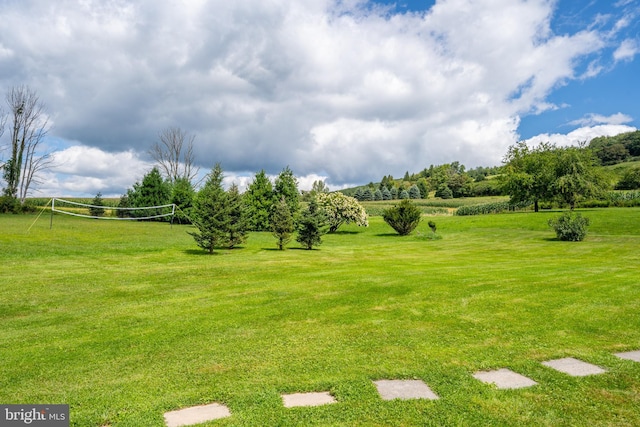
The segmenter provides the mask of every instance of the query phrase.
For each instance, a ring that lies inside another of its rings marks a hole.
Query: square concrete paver
[[[606,372],[607,371],[595,365],[578,360],[574,358],[565,358],[542,362],[542,364],[569,375],[578,377],[599,374]]]
[[[483,371],[475,373],[473,377],[483,382],[495,384],[500,389],[514,389],[528,387],[538,384],[529,378],[507,369],[503,368],[495,371]]]
[[[429,388],[429,386],[420,380],[380,380],[374,382],[380,395],[383,400],[404,399],[428,399],[432,400],[440,398]]]
[[[164,417],[167,427],[175,427],[186,426],[201,423],[212,420],[228,417],[232,414],[226,406],[215,403],[212,404],[197,406],[164,413]]]
[[[328,392],[314,392],[312,393],[299,393],[282,395],[284,406],[288,408],[303,406],[320,406],[322,405],[336,403],[335,398]]]
[[[619,353],[617,353],[614,355],[620,358],[637,362],[640,362],[640,350],[635,351],[625,352]]]

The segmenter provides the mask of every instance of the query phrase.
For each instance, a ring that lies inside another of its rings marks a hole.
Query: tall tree
[[[297,180],[288,165],[275,179],[274,192],[276,200],[280,200],[283,196],[290,209],[292,215],[294,219],[299,211],[299,193]]]
[[[576,147],[566,147],[556,150],[555,175],[555,181],[553,187],[556,195],[559,200],[568,204],[571,210],[575,208],[577,201],[583,198],[596,197],[602,194],[609,186],[608,182],[599,171],[597,158],[592,151],[583,145]]]
[[[162,130],[159,134],[159,141],[154,144],[150,150],[149,153],[159,166],[167,180],[173,183],[180,178],[186,179],[191,183],[197,175],[200,169],[195,164],[195,159],[193,151],[194,135],[190,135],[185,131],[178,127],[169,127]]]
[[[555,153],[557,149],[554,144],[542,143],[534,148],[529,148],[524,142],[520,142],[509,148],[504,160],[505,166],[505,172],[501,179],[504,191],[509,194],[512,203],[533,202],[535,212],[539,212],[539,202],[552,200],[554,193],[553,186],[556,179],[555,170],[555,165],[557,158]]]
[[[48,131],[48,122],[43,104],[35,92],[26,86],[17,86],[10,89],[6,96],[6,101],[8,105],[11,132],[10,151],[9,157],[3,166],[3,177],[5,181],[4,195],[18,200],[23,204],[33,184],[38,183],[38,175],[52,165],[52,159],[50,153],[44,153],[40,152],[42,142]]]
[[[266,231],[270,229],[269,218],[274,201],[273,185],[263,169],[255,175],[254,179],[245,192],[243,198],[245,204],[247,208],[248,221],[250,230],[259,231]]]
[[[227,196],[222,186],[223,172],[220,164],[216,164],[212,170],[207,176],[205,184],[198,192],[194,201],[194,206],[192,211],[194,224],[197,228],[197,232],[188,232],[194,239],[199,246],[210,253],[225,240],[228,228],[229,218],[227,206]]]
[[[226,207],[229,216],[226,231],[228,248],[231,249],[245,242],[247,238],[248,226],[246,211],[246,207],[243,202],[242,197],[237,186],[234,182],[227,192]]]

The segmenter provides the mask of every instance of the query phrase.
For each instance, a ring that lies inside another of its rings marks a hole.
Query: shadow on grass
[[[295,247],[286,247],[282,250],[277,248],[261,248],[261,250],[266,251],[274,251],[276,252],[283,251],[281,252],[294,250],[295,251],[317,251],[321,249],[317,248],[314,248],[310,250],[307,249],[303,247],[297,247],[293,246]]]
[[[182,252],[188,255],[221,255],[227,252],[243,249],[245,248],[242,246],[237,246],[233,248],[223,247],[215,247],[213,253],[203,249],[187,249]]]

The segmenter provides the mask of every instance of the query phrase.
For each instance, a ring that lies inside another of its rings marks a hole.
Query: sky
[[[640,0],[243,0],[233,1],[211,0],[0,0],[0,100],[10,87],[25,85],[36,92],[46,107],[50,129],[45,144],[54,157],[54,166],[44,174],[32,196],[120,196],[154,166],[148,152],[164,128],[178,127],[194,137],[195,160],[204,175],[219,161],[225,173],[225,183],[246,187],[260,169],[273,177],[288,166],[298,178],[300,189],[309,189],[315,180],[324,180],[332,190],[379,181],[385,174],[399,177],[428,167],[458,161],[468,168],[500,165],[509,146],[523,140],[532,145],[547,141],[566,146],[600,136],[632,131],[640,127]],[[6,131],[0,146],[8,147]]]

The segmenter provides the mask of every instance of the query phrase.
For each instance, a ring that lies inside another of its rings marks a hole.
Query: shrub
[[[399,234],[404,236],[410,234],[419,224],[421,216],[421,211],[409,199],[405,199],[400,202],[400,204],[387,209],[383,213],[383,219],[388,224]]]
[[[548,221],[549,226],[555,230],[558,239],[564,241],[582,241],[585,237],[587,233],[587,228],[589,225],[589,219],[581,216],[579,213],[567,212],[556,218],[553,218]]]
[[[90,215],[96,217],[101,217],[105,214],[104,203],[101,192],[98,192],[92,201],[89,210]]]

